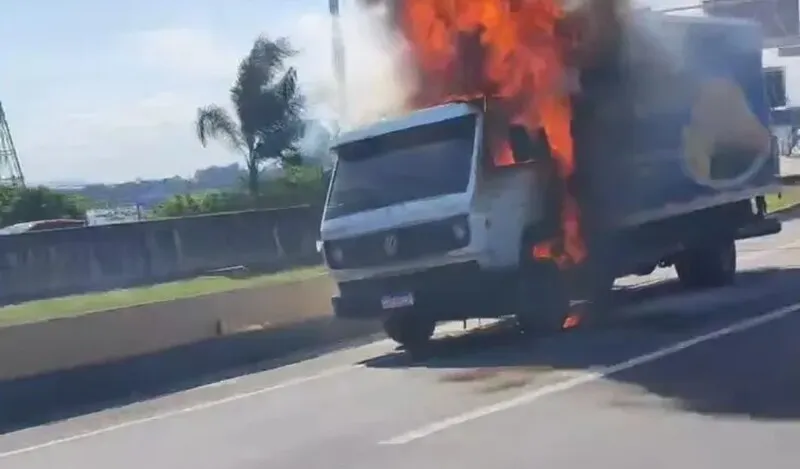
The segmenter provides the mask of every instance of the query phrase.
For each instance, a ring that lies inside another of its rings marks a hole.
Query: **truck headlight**
[[[344,254],[341,248],[337,247],[334,247],[330,250],[331,258],[336,264],[340,264],[343,260]]]
[[[335,269],[341,267],[342,262],[344,257],[344,252],[342,248],[335,243],[328,241],[324,241],[322,251],[326,262],[330,268]]]
[[[467,239],[468,235],[468,228],[465,222],[461,221],[457,221],[452,226],[452,232],[454,236],[457,241],[462,242]]]

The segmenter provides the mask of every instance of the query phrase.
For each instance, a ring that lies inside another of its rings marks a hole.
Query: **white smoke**
[[[323,120],[337,122],[343,130],[367,124],[403,112],[413,82],[403,59],[405,48],[401,39],[387,29],[385,18],[387,12],[385,6],[362,7],[351,1],[343,2],[340,18],[345,56],[345,97],[346,111],[343,116],[339,105],[339,86],[333,71],[332,44],[332,20],[326,14],[307,18],[301,23],[301,33],[294,39],[301,51],[297,66],[303,90],[307,98],[309,111],[312,115]]]

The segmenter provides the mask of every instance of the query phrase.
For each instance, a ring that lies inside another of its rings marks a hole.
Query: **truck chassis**
[[[551,334],[562,329],[573,302],[580,301],[582,321],[592,323],[607,320],[613,312],[610,294],[614,280],[627,275],[648,275],[659,267],[675,267],[681,285],[691,289],[722,287],[734,283],[736,270],[736,240],[778,233],[781,229],[780,222],[764,214],[763,198],[758,197],[755,211],[750,199],[609,233],[592,239],[592,255],[577,269],[562,271],[552,262],[531,259],[526,248],[521,254],[518,267],[512,270],[486,271],[475,261],[459,262],[402,274],[339,283],[340,295],[332,299],[334,312],[339,317],[355,319],[374,318],[377,312],[381,317],[386,335],[410,350],[424,348],[433,336],[437,322],[478,318],[498,318],[513,315],[526,335],[537,336]]]

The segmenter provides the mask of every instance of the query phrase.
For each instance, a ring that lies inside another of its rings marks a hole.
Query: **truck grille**
[[[325,242],[325,257],[331,269],[358,268],[374,266],[447,252],[467,246],[470,241],[470,233],[466,214],[443,220],[337,240]],[[456,224],[463,228],[463,236],[457,236],[455,228]]]

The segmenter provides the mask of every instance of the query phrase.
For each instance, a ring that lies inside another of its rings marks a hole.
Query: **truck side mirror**
[[[546,133],[543,128],[538,129],[534,139],[530,134],[522,125],[509,125],[509,142],[512,150],[514,162],[518,164],[523,163],[549,161],[552,156],[548,138]]]

